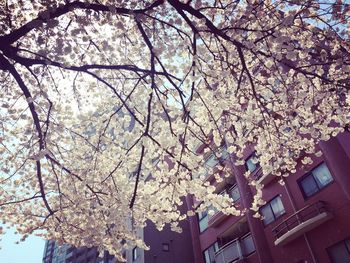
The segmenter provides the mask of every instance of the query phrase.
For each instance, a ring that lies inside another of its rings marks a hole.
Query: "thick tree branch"
[[[68,2],[67,4],[57,7],[53,7],[39,14],[38,17],[28,22],[24,25],[13,31],[0,37],[0,42],[3,45],[9,45],[14,43],[22,37],[29,33],[29,32],[35,28],[36,24],[46,22],[51,19],[57,18],[76,9],[89,10],[97,12],[100,11],[104,12],[108,12],[125,15],[137,14],[141,14],[149,11],[163,4],[165,0],[157,0],[147,7],[143,9],[130,9],[104,5],[100,4],[92,4],[79,1]]]

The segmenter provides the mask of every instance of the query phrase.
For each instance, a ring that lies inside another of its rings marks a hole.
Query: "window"
[[[333,178],[328,168],[325,163],[323,163],[317,167],[305,176],[299,181],[299,185],[301,189],[304,196],[305,197],[309,197],[315,194],[333,181]]]
[[[328,253],[332,263],[346,263],[350,262],[350,239],[347,239],[336,244],[327,249]]]
[[[211,153],[205,160],[204,165],[204,167],[206,170],[205,174],[202,174],[206,177],[208,176],[212,169],[216,166],[221,162],[225,160],[229,157],[229,153],[228,153],[226,148],[224,147],[220,147],[215,150],[215,153]]]
[[[234,202],[238,201],[240,198],[240,193],[237,185],[229,185],[231,184],[227,185],[225,189],[220,192],[220,195],[224,195],[227,194],[233,201]],[[215,210],[216,209],[212,207],[212,209],[213,209]]]
[[[222,146],[224,147],[219,148],[218,152],[219,151],[218,155],[221,156],[219,157],[221,161],[223,161],[229,158],[229,152],[227,150],[226,146]]]
[[[255,153],[253,154],[247,159],[246,158],[245,164],[247,172],[248,171],[253,172],[259,168],[260,166],[260,165],[257,158],[256,154]]]
[[[204,170],[203,172],[204,173],[198,174],[198,178],[200,176],[204,176],[205,178],[209,176],[211,171],[219,162],[219,161],[214,154],[210,154],[206,160],[205,161],[203,166]]]
[[[240,242],[242,253],[245,256],[249,255],[255,251],[255,247],[252,236],[249,232],[249,234],[243,237]]]
[[[208,225],[208,221],[209,219],[207,211],[202,211],[204,212],[198,212],[199,226],[200,232],[202,233],[206,228],[207,230]]]
[[[218,242],[216,242],[204,251],[204,255],[205,263],[215,263],[215,254],[219,249]]]
[[[169,252],[169,243],[162,243],[162,251]]]
[[[132,251],[132,260],[135,261],[138,257],[138,251],[137,247],[134,247]]]
[[[268,203],[262,207],[260,208],[260,212],[263,217],[263,221],[264,225],[268,225],[270,223],[274,221],[285,213],[285,210],[282,202],[280,196],[277,196]]]
[[[205,164],[205,166],[209,168],[212,168],[216,166],[219,162],[219,161],[214,154],[212,154],[206,159]]]
[[[238,188],[237,185],[232,186],[229,190],[228,188],[228,193],[231,198],[231,200],[232,198],[234,202],[237,202],[240,198],[240,193]]]

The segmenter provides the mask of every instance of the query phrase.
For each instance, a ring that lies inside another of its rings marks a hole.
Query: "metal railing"
[[[318,215],[324,212],[328,212],[330,210],[328,210],[324,201],[319,201],[315,203],[314,203],[303,208],[284,220],[284,221],[272,229],[273,235],[274,234],[276,239],[279,238],[289,231],[293,229],[302,223],[317,216]]]
[[[215,262],[218,263],[226,263],[234,261],[239,259],[242,258],[242,253],[240,244],[239,239],[235,239],[226,244],[218,250],[215,254]]]
[[[240,191],[239,193],[238,191],[239,197],[235,197],[237,198],[235,201],[231,193],[232,190],[236,188],[238,189],[238,187],[236,183],[229,188],[224,190],[219,193],[221,195],[227,194],[232,200],[232,202],[236,204],[240,202]],[[221,216],[225,216],[227,215],[221,212],[221,211],[216,209],[216,208],[211,205],[211,206],[208,207],[208,209],[214,210],[214,214],[208,216],[209,220],[212,220],[212,218],[221,217]]]
[[[258,166],[254,172],[252,172],[252,176],[254,180],[258,181],[259,179],[263,177],[264,173],[263,175],[263,171],[261,167],[259,165],[259,168]]]
[[[215,262],[218,263],[230,263],[244,258],[248,256],[255,251],[255,246],[252,239],[251,233],[247,233],[247,234],[243,236],[233,240],[227,243],[223,246],[216,252],[215,253]]]

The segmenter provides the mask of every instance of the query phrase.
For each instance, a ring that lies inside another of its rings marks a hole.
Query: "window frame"
[[[348,242],[350,243],[350,237],[349,237],[347,238],[346,238],[332,245],[331,246],[326,248],[327,254],[329,258],[333,263],[333,257],[331,256],[331,252],[332,248],[334,248],[338,246],[343,244],[344,245],[347,252],[349,256],[350,259],[350,244],[348,244]]]
[[[210,263],[215,262],[215,253],[220,250],[219,246],[218,241],[216,241],[213,243],[202,252],[204,260],[204,263],[207,263],[205,255],[206,251],[208,251],[208,254],[210,258],[210,254],[211,255],[209,250],[212,248],[213,248],[214,254],[213,252],[214,256],[214,259],[209,258],[210,261]]]
[[[238,203],[241,199],[241,193],[239,188],[237,184],[237,183],[233,185],[227,189],[227,193],[229,196],[233,201],[233,203]],[[235,188],[238,192],[239,196],[237,199],[233,199],[232,195],[231,194],[232,190],[234,190]]]
[[[249,159],[250,160],[252,158],[258,158],[258,157],[255,151],[245,159],[245,164],[244,162],[245,168],[245,170],[251,173],[254,173],[259,170],[260,166],[261,168],[259,161],[256,163],[255,164],[252,162],[255,166],[255,169],[251,171],[248,167],[247,163]]]
[[[271,224],[276,221],[284,215],[286,214],[286,210],[282,201],[281,194],[279,194],[271,199],[264,205],[260,207],[259,212],[263,217],[264,215],[262,213],[262,209],[266,207],[269,207],[271,212],[272,212],[273,218],[273,220],[267,223],[264,222],[264,218],[262,221],[265,227]],[[276,216],[275,211],[273,209],[271,204],[273,200],[277,199],[278,198],[279,198],[281,203],[283,207],[283,212]]]
[[[200,234],[204,232],[204,231],[208,229],[209,215],[207,210],[201,212],[197,212],[198,224],[198,226]],[[206,225],[205,229],[201,230],[200,224],[203,219],[204,221],[206,217],[207,219],[206,218],[207,222],[207,227]],[[202,215],[205,214],[204,216]]]
[[[219,195],[224,195],[226,194],[231,199],[233,203],[236,203],[240,201],[241,199],[241,193],[237,184],[237,183],[233,184],[227,184],[224,188],[224,189],[219,192]],[[239,197],[236,199],[233,198],[231,194],[233,189],[236,189],[238,191]]]
[[[245,258],[256,252],[256,247],[254,239],[252,234],[250,233],[252,232],[250,232],[246,233],[246,234],[239,238],[239,243],[242,253],[243,257],[245,257]],[[244,242],[244,240],[248,240],[246,239],[251,238],[253,246],[254,246],[254,250],[248,253],[245,253],[244,249],[242,244],[246,244]]]
[[[208,169],[212,169],[220,163],[220,161],[216,156],[214,152],[212,152],[212,154],[211,152],[205,160],[204,163],[205,168]],[[214,163],[211,163],[212,162]]]
[[[138,251],[137,247],[134,247],[132,250],[132,261],[136,261],[138,257]]]
[[[168,243],[162,243],[162,251],[167,252],[171,251],[170,250],[170,244]]]
[[[210,173],[212,169],[215,169],[218,165],[222,165],[223,162],[228,159],[230,155],[227,150],[226,146],[222,146],[220,147],[215,148],[217,149],[212,150],[208,153],[204,159],[204,161],[203,166],[206,171],[203,175],[207,178],[209,177],[211,173]],[[217,157],[217,155],[220,155],[220,157]],[[212,163],[211,164],[211,165],[208,164]]]
[[[334,182],[334,178],[328,166],[325,161],[323,161],[320,163],[305,174],[300,178],[297,181],[299,188],[304,198],[304,200],[306,200],[312,197],[317,194],[330,185]],[[315,176],[313,173],[313,171],[320,167],[320,166],[325,165],[332,179],[331,181],[324,185],[320,188],[315,178]],[[310,177],[312,178],[314,182],[317,187],[317,191],[309,195],[306,194],[302,185],[302,182],[307,179],[305,178],[310,178]]]

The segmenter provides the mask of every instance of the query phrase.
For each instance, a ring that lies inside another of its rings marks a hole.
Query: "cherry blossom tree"
[[[134,229],[145,226],[147,220],[153,221],[160,230],[167,223],[176,231],[181,231],[178,222],[211,205],[227,214],[239,215],[244,212],[236,209],[228,197],[215,194],[215,188],[205,181],[203,153],[213,152],[219,160],[224,148],[231,156],[228,161],[233,165],[242,165],[243,150],[250,145],[254,145],[263,173],[285,176],[294,174],[298,159],[305,153],[317,153],[316,144],[349,129],[350,81],[349,5],[342,1],[290,0],[248,0],[244,1],[208,0],[31,0],[2,0],[0,7],[0,78],[1,82],[0,113],[0,215],[4,223],[17,226],[17,231],[25,237],[32,233],[78,246],[96,246],[120,257],[122,249],[137,245],[143,249],[147,246],[136,235]],[[178,208],[189,193],[203,204],[198,208],[190,208],[187,214],[181,214]],[[223,176],[232,176],[232,172],[222,161],[215,170],[218,182]],[[256,210],[261,203],[261,186],[246,175],[258,192],[251,208]],[[310,157],[302,157],[301,162],[310,163]]]

